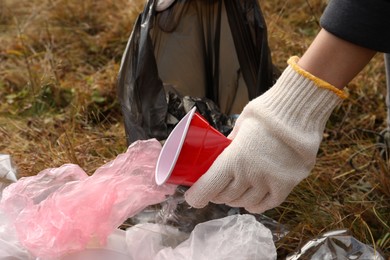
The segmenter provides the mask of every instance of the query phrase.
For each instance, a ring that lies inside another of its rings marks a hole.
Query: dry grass
[[[128,1],[72,1],[62,0],[52,1],[1,1],[0,17],[1,21],[0,56],[0,98],[6,102],[1,102],[0,135],[1,141],[0,146],[1,152],[11,154],[17,165],[21,176],[36,174],[44,168],[55,167],[67,162],[78,163],[90,173],[104,162],[111,159],[126,148],[118,103],[116,99],[116,79],[121,57],[131,31],[134,19],[141,7],[141,3],[135,4]]]
[[[0,153],[10,154],[18,167],[20,177],[32,175],[46,168],[59,166],[67,162],[77,163],[91,174],[96,168],[125,150],[126,144],[119,106],[116,100],[115,86],[119,63],[135,18],[144,1],[138,0],[99,1],[51,0],[16,1],[0,0],[0,124]],[[384,64],[382,56],[378,55],[350,85],[351,96],[333,113],[328,125],[313,174],[299,185],[282,205],[266,214],[291,228],[290,234],[277,244],[280,258],[291,252],[308,240],[323,232],[346,227],[362,242],[374,245],[385,253],[390,255],[390,174],[389,163],[374,150],[361,151],[377,142],[376,136],[359,129],[377,132],[384,130],[386,121]],[[318,20],[325,6],[325,0],[276,0],[260,2],[267,22],[274,63],[283,70],[288,56],[302,54],[319,29]],[[362,169],[354,169],[349,163],[349,157],[360,151],[355,161]]]

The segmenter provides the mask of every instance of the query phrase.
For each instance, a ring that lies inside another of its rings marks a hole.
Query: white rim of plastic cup
[[[184,116],[171,132],[161,150],[157,163],[155,173],[155,180],[157,185],[161,185],[165,183],[169,179],[180,154],[185,139],[191,122],[196,110],[196,107],[194,107]]]

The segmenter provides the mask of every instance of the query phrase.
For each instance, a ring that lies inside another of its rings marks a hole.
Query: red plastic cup
[[[158,185],[169,183],[187,186],[192,186],[209,168],[218,156],[232,141],[227,138],[221,133],[210,125],[200,114],[196,113],[196,107],[194,107],[175,127],[167,139],[160,153],[157,163],[155,174],[155,180]]]

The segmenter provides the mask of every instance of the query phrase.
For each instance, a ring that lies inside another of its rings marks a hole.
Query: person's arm
[[[297,64],[303,69],[331,84],[337,88],[341,89],[345,87],[364,67],[371,59],[375,55],[376,51],[362,47],[337,37],[323,29],[322,29],[305,53],[300,59]]]

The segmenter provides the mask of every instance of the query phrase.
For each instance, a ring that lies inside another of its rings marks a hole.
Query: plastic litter
[[[34,255],[43,258],[52,258],[79,251],[92,246],[97,247],[105,245],[107,237],[128,218],[142,211],[146,206],[161,203],[167,195],[172,194],[177,186],[170,185],[157,186],[154,181],[154,168],[162,145],[156,140],[150,140],[136,142],[129,147],[126,153],[120,155],[112,161],[98,168],[92,176],[86,177],[77,166],[67,166],[49,170],[32,177],[24,178],[8,187],[4,191],[1,209],[8,214],[17,233],[20,243]],[[71,176],[75,175],[78,181],[65,175],[65,179],[61,178],[63,171],[67,172],[67,167],[71,167]],[[46,180],[51,186],[46,187],[42,186],[41,180]],[[52,177],[56,172],[59,176]]]
[[[17,236],[16,231],[12,224],[12,223],[5,213],[0,209],[0,260],[35,260],[36,258],[31,255],[21,244]]]
[[[198,1],[186,0],[176,1],[168,8],[160,13],[155,10],[157,0],[148,0],[145,5],[144,10],[138,17],[123,55],[118,78],[118,96],[124,117],[125,127],[128,143],[141,139],[157,138],[159,140],[165,140],[169,134],[168,117],[167,111],[169,106],[177,107],[168,96],[167,89],[174,89],[183,96],[206,98],[215,103],[223,114],[228,115],[240,113],[247,102],[265,92],[273,83],[278,74],[272,63],[267,37],[267,28],[259,4],[257,0],[235,1],[226,0],[206,1]]]
[[[188,187],[178,186],[174,195],[169,196],[164,202],[160,203],[160,207],[153,206],[147,208],[138,214],[126,221],[126,225],[130,226],[134,226],[138,224],[153,223],[173,227],[186,234],[190,234],[198,224],[203,223],[208,221],[238,214],[244,214],[253,215],[255,219],[270,230],[272,234],[273,240],[275,242],[287,235],[289,231],[284,225],[262,214],[253,214],[248,212],[241,208],[233,208],[227,205],[210,203],[203,208],[199,209],[193,208],[185,201],[184,194]]]
[[[147,223],[139,224],[126,230],[126,243],[128,246],[128,251],[131,256],[131,259],[146,259],[151,260],[158,259],[157,255],[162,251],[167,248],[175,248],[188,238],[190,234],[185,233],[180,231],[174,227],[159,224]],[[170,259],[176,259],[177,257],[172,256]],[[189,257],[186,259],[190,259]]]
[[[82,252],[73,254],[68,256],[61,259],[59,260],[133,260],[126,254],[125,254],[107,249],[89,249]]]
[[[0,206],[7,214],[12,219],[16,219],[23,210],[34,205],[38,205],[53,193],[55,192],[64,185],[69,182],[76,181],[80,181],[85,179],[89,176],[77,165],[71,164],[66,164],[58,168],[52,168],[46,169],[34,176],[19,179],[16,183],[7,187],[3,192],[3,197]]]
[[[212,220],[196,225],[189,238],[176,246],[177,240],[181,237],[183,237],[183,233],[176,231],[172,228],[168,229],[164,225],[145,223],[147,224],[140,224],[127,230],[126,239],[128,246],[130,246],[129,251],[133,259],[170,260],[183,260],[192,259],[203,260],[216,259],[237,260],[260,259],[264,260],[271,259],[276,259],[276,249],[272,239],[272,235],[270,231],[260,223],[251,215],[241,215],[237,214],[228,217]],[[169,242],[166,242],[166,237],[172,238]],[[142,247],[145,250],[137,250]]]
[[[338,259],[369,260],[385,260],[385,258],[377,251],[370,246],[363,243],[354,238],[349,232],[348,230],[333,230],[335,231],[330,231],[320,236],[309,241],[300,249],[296,252],[288,256],[286,260],[310,259],[317,260],[315,259],[328,260]]]
[[[57,234],[52,234],[52,245],[58,246],[57,240],[63,237],[64,246],[54,248],[50,253],[58,253],[59,257],[36,257],[26,244],[22,244],[15,225],[24,211],[41,206],[41,212],[46,219],[39,220],[41,225],[51,217],[44,202],[58,198],[63,199],[59,194],[69,186],[85,182],[91,178],[77,165],[67,164],[57,168],[47,169],[35,176],[20,179],[6,188],[0,206],[0,260],[7,260],[126,260],[155,260],[212,259],[276,259],[276,254],[273,244],[288,233],[287,229],[281,224],[263,215],[249,214],[241,209],[229,207],[225,205],[210,204],[202,209],[191,208],[185,201],[183,195],[187,187],[177,186],[165,187],[165,193],[170,194],[166,200],[162,194],[159,202],[148,200],[145,210],[140,207],[133,214],[120,228],[128,227],[126,231],[115,228],[108,229],[119,224],[126,214],[119,216],[116,222],[109,223],[113,218],[115,206],[128,208],[129,204],[139,205],[139,201],[134,202],[141,191],[134,191],[130,197],[123,198],[122,204],[116,204],[107,210],[105,217],[99,217],[93,209],[94,204],[86,206],[81,191],[68,202],[72,207],[77,207],[87,214],[81,219],[71,220],[74,215],[64,219],[64,226],[58,225]],[[299,251],[288,256],[286,260],[301,259],[367,259],[380,260],[385,259],[379,252],[357,240],[345,230],[335,230],[327,233],[306,243]],[[95,174],[103,176],[96,179],[104,182],[104,175],[110,172],[117,178],[121,178],[125,175],[141,175],[146,171],[139,165],[146,165],[139,158],[130,156],[131,152],[142,154],[144,146],[151,145],[155,153],[162,147],[155,139],[136,143],[116,159],[101,167]],[[43,234],[52,228],[55,220],[41,230],[31,223],[23,224],[24,234],[30,234],[29,240],[36,238],[34,246],[39,245],[47,254],[49,247],[39,238],[49,239]],[[106,226],[107,236],[96,233],[101,229],[95,228],[89,239],[76,246],[80,241],[80,235],[85,233],[83,229],[92,230],[89,224],[96,225],[98,220],[100,225]],[[153,187],[153,163],[149,161],[150,174],[144,187]],[[98,190],[101,196],[109,192],[105,190]],[[79,224],[83,221],[83,227],[72,226],[73,223]],[[128,169],[140,162],[133,172]],[[99,235],[106,243],[99,243]],[[81,186],[88,193],[87,186]],[[127,191],[123,186],[117,186]],[[118,171],[112,172],[113,167]],[[107,213],[111,208],[112,214]],[[74,230],[69,233],[66,229]],[[126,182],[126,186],[133,186]],[[70,235],[60,237],[64,234]]]
[[[10,184],[17,181],[17,173],[12,161],[10,155],[6,154],[0,154],[0,200],[1,198],[1,193],[4,189],[6,187]]]
[[[128,247],[126,243],[126,231],[118,229],[108,236],[106,245],[103,247],[93,248],[89,248],[80,252],[73,253],[65,256],[59,260],[133,260],[128,253]]]
[[[198,224],[193,231],[189,234],[180,231],[174,227],[159,224],[147,223],[139,224],[126,230],[117,230],[109,236],[107,245],[103,248],[92,248],[66,256],[60,260],[101,260],[105,259],[116,260],[180,260],[195,259],[199,260],[220,259],[240,259],[244,260],[251,259],[276,259],[276,249],[272,240],[271,232],[261,224],[251,215],[234,215],[223,218],[213,220]]]
[[[28,260],[33,259],[28,252],[20,243],[17,237],[16,232],[11,224],[10,219],[0,208],[0,260]],[[6,154],[0,154],[0,200],[1,200],[4,189],[11,184],[17,182],[17,172],[10,155]]]

